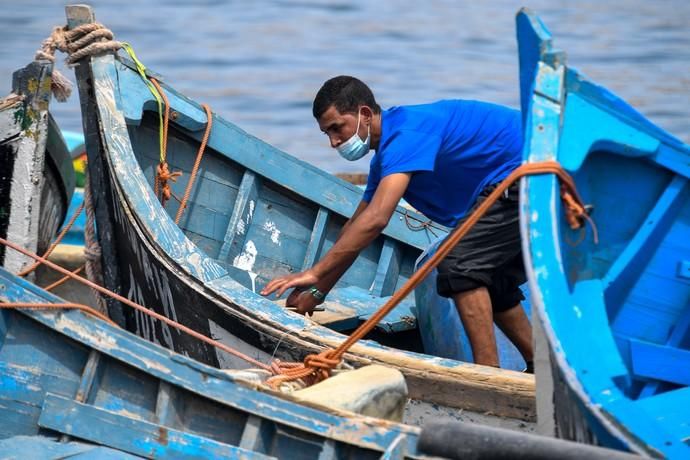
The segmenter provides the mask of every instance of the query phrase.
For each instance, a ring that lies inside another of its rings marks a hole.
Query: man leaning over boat
[[[395,107],[382,111],[368,86],[354,77],[340,76],[327,80],[315,96],[313,114],[321,129],[341,156],[354,162],[373,150],[367,185],[362,200],[332,247],[320,261],[306,271],[272,279],[261,292],[265,296],[277,291],[279,297],[288,289],[295,288],[287,299],[287,305],[294,306],[299,313],[310,314],[350,266],[361,251],[377,238],[386,226],[402,198],[435,222],[453,228],[475,209],[506,176],[520,165],[523,140],[520,113],[510,108],[484,102],[467,100],[445,100],[429,104]],[[531,326],[520,303],[524,298],[519,286],[526,281],[521,252],[517,185],[512,185],[438,266],[437,288],[439,295],[453,299],[467,333],[476,364],[499,367],[493,322],[500,328],[519,350],[531,371],[533,359]]]

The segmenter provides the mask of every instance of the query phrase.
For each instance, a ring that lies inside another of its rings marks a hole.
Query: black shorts
[[[450,297],[454,294],[485,286],[488,290],[491,298],[493,311],[498,312],[506,311],[525,299],[520,287],[526,280],[522,256],[519,226],[519,187],[517,183],[510,187],[476,224],[438,266],[437,291],[442,297]],[[490,185],[483,190],[468,215],[495,189],[497,185]]]

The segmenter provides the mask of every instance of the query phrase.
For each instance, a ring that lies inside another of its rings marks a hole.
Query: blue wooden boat
[[[157,103],[130,59],[123,52],[84,59],[75,69],[80,90],[90,179],[93,191],[106,286],[196,330],[216,338],[266,363],[274,357],[299,362],[305,355],[336,346],[390,296],[412,274],[415,261],[425,247],[446,230],[431,225],[415,231],[406,225],[406,217],[423,221],[422,217],[400,207],[384,232],[361,256],[329,295],[324,312],[316,313],[311,321],[256,293],[271,277],[308,268],[329,248],[360,200],[361,190],[270,146],[216,115],[195,185],[179,226],[173,222],[179,206],[173,198],[164,208],[153,192],[154,173],[159,161],[159,116]],[[413,298],[409,298],[387,317],[367,340],[353,346],[345,361],[355,367],[375,362],[402,370],[412,397],[405,421],[419,425],[426,417],[452,417],[531,430],[534,417],[533,376],[422,354]],[[171,106],[167,159],[171,170],[184,172],[172,186],[174,195],[182,196],[208,121],[204,110],[158,77]],[[238,369],[246,364],[111,302],[109,316],[131,331],[207,364]],[[67,7],[69,27],[93,21],[93,13],[87,7]]]
[[[590,234],[577,245],[578,236],[561,218],[558,180],[550,175],[529,177],[523,181],[521,223],[533,305],[544,331],[544,342],[551,354],[552,368],[536,366],[538,386],[553,380],[553,405],[537,412],[554,418],[557,436],[651,455],[684,458],[690,456],[690,235],[690,147],[651,123],[622,100],[566,64],[565,54],[554,49],[550,33],[535,15],[523,9],[517,16],[517,31],[520,53],[522,105],[526,119],[526,162],[556,160],[573,176],[584,201],[593,205],[599,241],[596,245]]]
[[[47,61],[35,61],[13,73],[12,94],[0,101],[0,198],[0,235],[34,251],[41,253],[45,252],[63,221],[75,186],[75,179],[68,151],[59,129],[48,109],[51,96],[51,76],[53,64]],[[0,265],[14,272],[18,272],[33,261],[17,253],[6,253],[3,246],[0,250]]]
[[[295,402],[292,396],[261,390],[257,385],[246,381],[246,372],[222,371],[171,351],[78,310],[47,311],[2,309],[0,315],[0,447],[3,459],[20,455],[24,458],[59,458],[79,454],[97,458],[136,456],[151,458],[299,458],[304,459],[385,458],[390,459],[419,458],[416,445],[420,429],[391,422],[330,409],[326,410]],[[60,298],[0,268],[0,302],[48,303],[63,302]]]

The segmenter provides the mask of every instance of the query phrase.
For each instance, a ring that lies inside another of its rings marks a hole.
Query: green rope
[[[163,102],[161,97],[154,85],[151,83],[146,75],[146,68],[142,62],[137,58],[133,49],[129,43],[123,42],[122,46],[135,64],[138,72],[157,102],[158,106],[159,124],[159,135],[160,163],[164,163],[165,159],[163,146],[164,142],[163,135]]]

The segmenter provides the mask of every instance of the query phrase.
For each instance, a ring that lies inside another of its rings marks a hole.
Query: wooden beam
[[[682,385],[690,385],[690,351],[681,349],[675,347],[631,339],[630,342],[630,347],[632,370],[635,375],[639,377],[649,378]]]
[[[402,252],[399,242],[390,238],[385,236],[376,272],[373,286],[371,290],[372,295],[377,296],[385,296],[392,295],[396,286],[400,272],[400,268],[402,256]]]
[[[117,291],[120,286],[120,276],[115,249],[117,247],[111,218],[114,214],[112,202],[108,199],[109,177],[108,167],[100,140],[99,112],[94,94],[94,80],[91,65],[91,57],[86,57],[75,66],[75,71],[81,107],[83,130],[85,134],[85,144],[88,160],[87,164],[89,177],[89,182],[92,192],[92,202],[96,217],[98,238],[102,251],[102,266],[104,282],[107,287]],[[95,16],[91,8],[86,5],[72,5],[66,7],[67,24],[69,29],[85,24],[95,22]],[[121,327],[126,328],[126,323],[123,307],[120,303],[106,296],[109,317]]]
[[[670,182],[640,228],[611,266],[602,281],[605,287],[604,295],[608,306],[617,306],[618,310],[608,312],[614,320],[626,296],[634,285],[654,253],[663,236],[674,222],[676,217],[685,203],[688,192],[688,179],[676,175]]]
[[[690,305],[688,305],[672,330],[666,343],[667,346],[674,347],[680,346],[690,331]],[[660,382],[648,382],[641,391],[638,397],[640,398],[644,398],[652,396],[657,392],[660,386]]]
[[[229,258],[232,251],[232,247],[238,234],[242,234],[246,235],[249,229],[258,198],[258,193],[260,186],[260,178],[256,176],[253,172],[247,169],[244,173],[226,232],[219,256],[219,260],[223,261]]]
[[[271,445],[272,436],[275,432],[275,425],[271,422],[254,415],[250,415],[247,419],[239,444],[239,447],[253,452],[266,452],[270,449]]]
[[[85,402],[88,398],[97,372],[101,354],[96,350],[92,349],[89,354],[88,358],[83,371],[79,386],[75,395],[75,401],[80,402]],[[61,442],[68,442],[71,438],[67,435],[63,435],[61,438]]]
[[[179,414],[180,406],[179,408],[180,400],[177,396],[177,392],[176,387],[163,380],[160,380],[156,403],[155,416],[156,422],[161,425],[170,426],[178,426],[181,422]]]
[[[48,393],[38,422],[39,426],[67,434],[102,445],[122,450],[129,453],[146,457],[167,458],[193,457],[198,458],[243,458],[260,459],[273,458],[223,443],[204,437],[168,428],[164,426],[73,401],[53,394]]]
[[[330,211],[323,207],[319,207],[314,224],[313,230],[306,251],[304,261],[302,266],[302,270],[306,270],[312,267],[317,261],[318,256],[322,248],[325,237]]]

